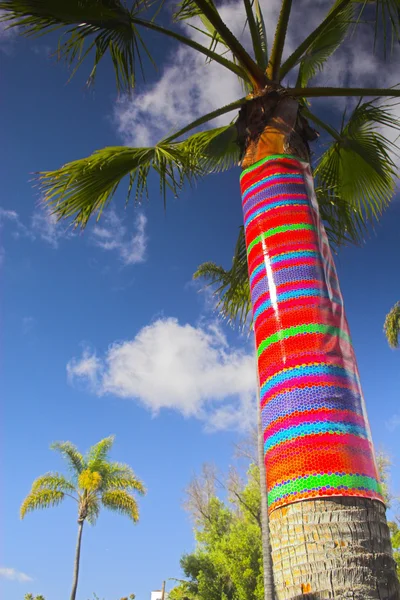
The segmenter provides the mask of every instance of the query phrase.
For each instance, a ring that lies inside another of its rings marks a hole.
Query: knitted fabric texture
[[[241,185],[249,274],[257,352],[269,511],[302,499],[339,496],[360,496],[383,501],[357,365],[344,309],[342,296],[326,234],[320,219],[309,165],[287,154],[267,158],[242,172]]]

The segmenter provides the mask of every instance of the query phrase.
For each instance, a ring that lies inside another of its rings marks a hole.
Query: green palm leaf
[[[400,322],[400,302],[397,302],[392,308],[386,317],[384,325],[384,332],[387,338],[389,345],[393,348],[399,348]]]
[[[118,89],[132,88],[135,81],[135,63],[137,58],[141,64],[141,50],[149,54],[131,18],[146,8],[146,2],[135,2],[135,9],[129,10],[123,2],[118,0],[0,0],[0,8],[3,12],[2,20],[9,23],[10,27],[19,27],[26,36],[37,36],[49,32],[65,30],[59,41],[58,52],[59,58],[64,58],[69,66],[75,65],[73,74],[89,53],[94,50],[94,64],[88,79],[88,83],[93,82],[100,61],[109,51],[114,67]]]
[[[343,124],[340,131],[335,131],[330,128],[326,128],[336,136],[333,144],[321,157],[315,170],[315,174],[318,184],[333,201],[335,196],[339,196],[342,200],[354,209],[359,219],[365,220],[376,219],[387,206],[394,192],[397,169],[392,157],[397,147],[383,135],[379,129],[383,126],[400,129],[400,120],[391,114],[390,107],[378,106],[373,101],[362,104],[358,104],[347,122]]]
[[[354,5],[350,3],[342,7],[336,15],[334,20],[328,22],[326,26],[320,32],[305,51],[300,60],[300,65],[296,87],[305,87],[310,79],[316,75],[318,71],[323,69],[324,64],[328,59],[338,48],[342,43],[348,32],[354,13]],[[339,0],[333,7],[328,15],[335,9],[337,5],[342,4]]]
[[[106,461],[109,453],[114,443],[115,437],[114,435],[108,437],[101,440],[90,448],[87,454],[85,463],[86,462],[88,468],[92,471],[99,471],[102,475],[101,469],[104,463],[106,468],[107,466]]]
[[[159,176],[160,190],[165,202],[166,190],[170,189],[175,196],[185,183],[191,183],[196,179],[210,173],[226,169],[239,160],[239,149],[235,142],[235,129],[232,125],[194,134],[182,142],[162,141],[154,147],[146,148],[110,147],[96,152],[89,157],[66,164],[58,171],[44,172],[39,175],[46,202],[50,204],[58,218],[72,218],[77,226],[85,227],[92,214],[100,215],[114,195],[122,179],[129,175],[128,200],[134,186],[136,200],[146,192],[149,175],[152,170]]]
[[[75,492],[75,487],[73,483],[69,481],[62,475],[58,473],[50,472],[39,477],[33,482],[31,490],[35,492],[42,489],[46,489],[55,491],[70,492]]]
[[[131,494],[124,490],[111,490],[103,493],[101,499],[104,506],[109,509],[129,517],[135,522],[138,522],[139,516],[138,507],[136,501]]]
[[[82,455],[75,446],[71,442],[67,441],[68,442],[56,442],[51,445],[51,449],[55,450],[61,453],[63,457],[67,462],[72,470],[75,474],[79,474],[85,467],[85,463],[84,459]]]
[[[358,18],[359,23],[363,17],[370,18],[371,22],[374,23],[374,50],[379,40],[383,41],[383,49],[385,57],[389,46],[393,49],[394,41],[400,42],[400,0],[353,0],[354,3],[359,5],[360,8]]]
[[[244,326],[248,319],[251,309],[250,291],[249,287],[246,249],[244,233],[244,229],[242,225],[239,230],[239,233],[233,257],[231,269],[226,270],[212,262],[206,262],[199,266],[193,276],[195,280],[201,278],[206,280],[209,286],[216,286],[214,290],[214,296],[218,299],[216,308],[218,309],[222,316],[232,323],[237,322],[240,326]]]
[[[102,470],[103,480],[102,490],[119,489],[131,489],[137,491],[139,494],[144,495],[146,491],[143,484],[136,476],[133,470],[128,465],[114,462],[109,464],[108,462],[107,469]]]
[[[39,509],[43,509],[60,504],[65,496],[64,492],[58,490],[46,489],[40,489],[31,492],[25,499],[20,508],[20,516],[22,520],[27,513]]]
[[[98,497],[93,495],[92,495],[87,505],[87,518],[88,522],[92,525],[96,525],[95,524],[100,513],[100,502]]]

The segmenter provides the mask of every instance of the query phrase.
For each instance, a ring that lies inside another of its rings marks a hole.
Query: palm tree
[[[85,520],[93,525],[96,521],[102,506],[110,510],[118,512],[130,518],[133,522],[137,522],[139,518],[137,502],[132,493],[134,491],[144,495],[146,490],[129,465],[110,461],[108,456],[114,441],[114,435],[100,441],[91,447],[84,457],[71,442],[57,442],[51,445],[51,449],[58,451],[67,462],[71,474],[68,478],[57,472],[49,472],[39,477],[33,482],[31,490],[21,505],[20,513],[22,520],[27,513],[37,509],[42,509],[58,505],[67,497],[71,498],[77,503],[78,515],[78,533],[75,557],[72,589],[70,599],[75,600],[78,581],[82,533]]]
[[[39,175],[44,197],[58,218],[65,218],[84,228],[91,217],[102,213],[126,175],[129,179],[128,192],[139,198],[146,190],[150,171],[157,172],[165,202],[167,188],[177,194],[184,184],[240,163],[246,246],[258,363],[275,585],[278,598],[315,597],[400,598],[399,585],[396,577],[384,507],[356,361],[331,253],[318,209],[314,186],[329,218],[344,224],[345,235],[361,238],[370,220],[377,219],[394,194],[396,170],[392,157],[393,146],[381,131],[385,127],[400,128],[400,123],[382,97],[400,97],[400,89],[325,87],[309,85],[338,47],[351,42],[353,29],[363,27],[365,36],[371,33],[371,49],[382,49],[386,59],[389,40],[399,40],[400,21],[398,0],[333,0],[325,17],[287,58],[283,58],[293,0],[283,0],[270,53],[259,0],[243,0],[244,21],[251,35],[252,51],[248,52],[225,24],[213,0],[183,0],[177,5],[171,28],[164,25],[163,0],[126,2],[119,0],[0,0],[1,19],[30,36],[60,30],[59,56],[78,68],[91,53],[95,60],[87,81],[91,83],[105,54],[111,54],[119,90],[133,88],[136,64],[143,68],[147,29],[192,48],[237,76],[243,82],[246,96],[207,114],[148,148],[111,147]],[[338,128],[317,116],[309,104],[309,98],[357,97],[361,99],[350,114],[345,114]],[[188,134],[214,118],[241,109],[231,125]],[[318,138],[311,121],[332,144],[315,160],[311,161],[309,144]],[[185,20],[203,34],[204,43],[196,42],[178,28]],[[297,77],[294,87],[287,86],[288,74]]]
[[[385,320],[384,327],[384,331],[390,347],[394,348],[398,348],[399,344],[400,324],[400,302],[397,302],[392,308],[387,315]]]

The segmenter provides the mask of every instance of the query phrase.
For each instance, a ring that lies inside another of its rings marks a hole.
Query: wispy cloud
[[[146,229],[147,219],[143,213],[138,213],[133,224],[133,234],[114,210],[111,210],[102,217],[101,225],[97,225],[93,228],[91,237],[94,244],[106,251],[115,251],[124,265],[131,265],[144,262],[146,257],[147,240]]]
[[[23,237],[27,237],[32,239],[34,236],[30,230],[21,220],[18,213],[14,210],[10,209],[5,209],[0,206],[0,228],[6,225],[10,226],[12,230],[12,236],[16,239]]]
[[[24,573],[19,571],[14,568],[4,567],[0,567],[0,578],[15,581],[22,583],[30,582],[34,580],[29,576]]]
[[[66,226],[65,223],[58,221],[55,215],[51,213],[51,210],[45,206],[39,206],[32,216],[31,223],[31,230],[34,236],[38,236],[42,240],[50,245],[54,248],[58,248],[60,240],[63,238],[71,237],[73,233],[70,227]]]
[[[89,385],[90,390],[100,396],[107,393],[137,401],[155,415],[162,409],[174,409],[185,417],[194,417],[203,421],[209,430],[246,429],[254,419],[256,379],[253,353],[229,347],[225,336],[219,325],[213,323],[194,326],[187,324],[181,325],[175,318],[163,318],[141,329],[133,339],[114,343],[101,359],[93,351],[85,350],[81,357],[72,359],[67,366],[68,379],[71,383],[80,381]]]

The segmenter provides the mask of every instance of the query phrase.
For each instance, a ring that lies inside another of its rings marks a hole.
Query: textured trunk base
[[[292,600],[299,599],[320,600],[329,598],[359,600],[400,600],[400,589],[393,560],[389,529],[387,525],[384,506],[378,501],[361,498],[336,498],[302,501],[274,510],[270,516],[270,530],[276,594],[278,600]]]

